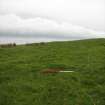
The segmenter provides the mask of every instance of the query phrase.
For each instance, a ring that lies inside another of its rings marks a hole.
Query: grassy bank
[[[41,44],[20,45],[12,48],[0,48],[0,105],[105,105],[105,39],[91,39],[89,40],[72,41],[62,42],[53,42]],[[49,68],[60,68],[64,70],[70,70],[75,72],[67,73],[61,73],[43,74],[42,71]]]

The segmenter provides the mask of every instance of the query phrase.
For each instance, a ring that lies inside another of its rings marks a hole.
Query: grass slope
[[[0,105],[105,105],[105,39],[92,39],[90,40],[71,41],[65,42],[55,42],[47,43],[43,45],[32,44],[28,46],[23,45],[17,46],[13,48],[0,48]],[[64,68],[64,70],[71,70],[76,72],[68,73],[46,74],[41,73],[41,71],[47,68]]]

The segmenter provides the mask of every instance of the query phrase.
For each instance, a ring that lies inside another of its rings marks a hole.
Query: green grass
[[[0,48],[0,105],[105,105],[105,39],[92,39],[88,40],[73,41],[61,42],[52,42],[41,45],[34,44],[28,45],[30,46],[21,45],[11,48]],[[65,70],[71,70],[76,72],[68,73],[46,74],[43,74],[41,71],[48,68],[62,68]]]

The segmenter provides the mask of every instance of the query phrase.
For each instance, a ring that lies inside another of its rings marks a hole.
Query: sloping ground
[[[105,105],[105,39],[93,39],[89,40],[74,41],[66,42],[54,42],[42,44],[34,44],[17,46],[12,48],[0,48],[0,105]],[[68,71],[74,71],[76,72],[66,73],[57,73],[45,75],[41,72],[44,70],[49,68],[52,69],[57,69],[57,68]]]

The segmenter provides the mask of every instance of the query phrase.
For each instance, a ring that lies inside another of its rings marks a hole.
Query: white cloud
[[[37,35],[37,33],[40,37],[40,35],[44,35],[45,36],[46,34],[46,37],[60,37],[75,38],[75,39],[82,38],[94,38],[98,37],[101,38],[105,38],[105,33],[99,32],[89,29],[79,26],[73,25],[67,22],[64,22],[60,23],[56,21],[44,18],[39,17],[33,18],[24,19],[20,17],[13,14],[8,14],[10,15],[0,15],[0,31],[4,33],[7,32],[8,34],[12,32],[18,32],[18,34],[24,35],[28,33],[28,34],[32,34]]]
[[[51,19],[56,20],[60,22],[64,21],[69,22],[73,24],[77,24],[81,26],[86,27],[97,30],[98,31],[105,31],[105,0],[0,0],[0,14],[15,14],[22,17],[26,18],[39,17],[46,17]]]

